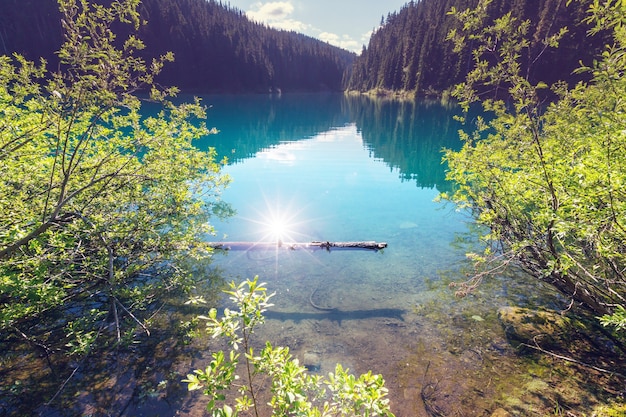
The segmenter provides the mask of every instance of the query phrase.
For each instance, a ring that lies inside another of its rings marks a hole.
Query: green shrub
[[[290,354],[288,347],[274,347],[268,341],[260,353],[256,353],[251,346],[251,338],[256,326],[264,322],[263,312],[270,306],[269,300],[274,294],[268,295],[263,283],[258,283],[258,276],[239,285],[231,282],[230,291],[226,291],[239,310],[225,309],[223,317],[218,319],[216,308],[211,309],[207,317],[201,316],[207,323],[207,331],[214,338],[225,338],[229,347],[228,352],[221,351],[213,352],[211,361],[205,369],[197,369],[185,379],[189,390],[202,389],[204,394],[210,397],[207,408],[211,415],[220,417],[235,416],[240,412],[252,409],[256,417],[260,416],[260,409],[266,405],[271,408],[273,416],[392,416],[383,377],[369,372],[356,378],[338,363],[334,372],[325,376],[309,374],[305,366],[300,365],[299,361]],[[266,381],[269,391],[260,389],[259,381]]]

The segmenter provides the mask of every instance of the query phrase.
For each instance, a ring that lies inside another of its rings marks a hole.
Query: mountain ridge
[[[143,0],[139,7],[141,18],[147,21],[136,33],[145,43],[147,48],[140,54],[147,60],[170,51],[174,53],[175,61],[166,65],[158,80],[161,84],[177,86],[183,90],[205,93],[279,92],[296,91],[301,92],[342,91],[342,75],[357,55],[302,34],[274,29],[248,19],[243,12],[213,0]],[[0,54],[20,53],[30,60],[38,60],[41,56],[49,62],[48,68],[54,70],[59,64],[54,52],[59,50],[62,40],[61,17],[55,0],[5,0],[3,11],[0,15]],[[118,38],[124,38],[132,31],[127,25],[115,27]],[[98,0],[103,4],[110,4],[112,0]]]
[[[344,90],[361,93],[379,94],[396,93],[410,97],[429,96],[440,96],[451,87],[463,81],[467,73],[472,67],[472,47],[471,43],[461,54],[453,53],[453,43],[445,39],[456,24],[454,18],[448,13],[454,6],[458,11],[476,7],[478,0],[422,0],[409,2],[398,12],[388,14],[385,23],[371,35],[369,44],[356,59],[351,68],[344,76]],[[573,75],[573,71],[579,67],[581,59],[589,64],[606,42],[602,37],[590,38],[586,36],[588,28],[583,22],[588,6],[584,1],[571,3],[568,7],[564,0],[493,0],[488,8],[489,21],[510,12],[519,20],[531,20],[530,36],[536,47],[529,49],[529,56],[521,58],[522,64],[531,81],[543,81],[549,84],[562,80],[572,83],[579,81],[582,77]],[[558,49],[548,49],[540,54],[541,40],[549,33],[553,33],[564,25],[569,29]]]

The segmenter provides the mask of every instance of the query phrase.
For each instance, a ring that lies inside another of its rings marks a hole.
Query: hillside
[[[388,90],[405,92],[411,95],[438,95],[449,87],[463,80],[466,73],[471,67],[471,45],[461,56],[452,52],[452,43],[445,38],[456,23],[448,13],[453,6],[460,10],[475,7],[478,0],[423,0],[407,3],[399,12],[388,15],[385,22],[372,36],[368,45],[354,63],[351,71],[347,72],[344,81],[344,89],[362,92],[377,90]],[[576,81],[571,72],[579,66],[579,60],[589,63],[604,42],[601,38],[592,39],[586,38],[587,26],[579,23],[584,18],[587,5],[582,2],[573,2],[568,6],[564,0],[494,0],[489,7],[489,17],[496,18],[510,11],[517,18],[530,20],[533,45],[522,59],[531,80],[540,80],[550,83],[559,80]],[[541,40],[565,25],[569,29],[558,50],[547,50],[541,54],[543,47]]]
[[[251,21],[240,11],[213,0],[143,0],[139,10],[148,23],[140,28],[138,35],[146,43],[145,58],[158,56],[168,51],[174,52],[176,61],[166,66],[159,80],[161,84],[178,86],[185,90],[200,92],[253,92],[284,91],[340,91],[343,74],[356,55],[309,37],[293,32],[275,30]],[[61,24],[56,0],[4,0],[0,18],[0,54],[21,53],[31,60],[45,57],[51,69],[56,68],[57,62],[54,51],[58,50],[62,40]],[[129,29],[123,26],[118,33]]]

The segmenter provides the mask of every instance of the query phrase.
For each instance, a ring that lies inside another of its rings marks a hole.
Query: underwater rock
[[[321,358],[317,353],[311,352],[304,353],[303,362],[304,367],[310,372],[319,372],[321,369]]]
[[[545,348],[550,347],[557,347],[567,345],[572,337],[576,332],[576,327],[572,320],[554,311],[546,311],[534,310],[517,307],[501,307],[498,312],[498,316],[504,328],[506,337],[512,345],[517,346],[521,344],[539,345]]]
[[[510,413],[505,410],[501,408],[498,408],[500,409],[496,409],[492,414],[491,417],[510,417],[511,415]]]

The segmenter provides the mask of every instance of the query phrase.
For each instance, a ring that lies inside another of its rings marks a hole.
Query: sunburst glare
[[[293,233],[290,229],[290,225],[286,223],[283,219],[277,218],[271,220],[267,226],[270,237],[272,241],[281,242],[290,240],[289,234]]]
[[[280,198],[271,198],[264,196],[264,204],[257,209],[257,218],[248,220],[256,225],[257,232],[260,236],[258,241],[263,242],[290,243],[306,240],[310,238],[306,232],[306,223],[310,222],[306,217],[303,213],[302,208],[296,208],[296,204],[292,202],[286,203],[282,202]]]
[[[290,214],[287,212],[282,212],[278,210],[271,210],[268,214],[264,215],[259,224],[261,226],[262,240],[280,243],[287,242],[296,242],[298,237],[302,235],[297,229],[298,225],[294,214]]]

